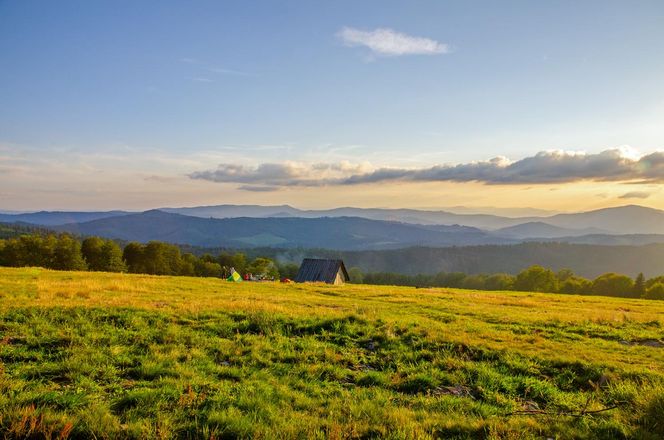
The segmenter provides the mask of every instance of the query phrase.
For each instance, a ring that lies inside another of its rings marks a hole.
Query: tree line
[[[222,252],[215,256],[208,254],[197,256],[188,252],[183,253],[177,245],[156,241],[145,243],[131,242],[122,247],[113,240],[92,236],[81,240],[72,234],[27,234],[12,238],[0,239],[0,266],[20,267],[33,266],[59,270],[123,272],[159,275],[173,275],[227,278],[233,269],[242,274],[249,273],[266,278],[277,279],[281,276],[293,279],[299,267],[295,264],[279,264],[269,258],[263,257],[248,259],[245,254]]]
[[[242,274],[249,273],[270,279],[295,278],[299,265],[292,263],[281,263],[261,255],[251,259],[241,252],[232,253],[222,250],[216,255],[205,253],[199,256],[183,251],[177,245],[156,241],[146,243],[130,242],[122,247],[116,241],[93,236],[82,239],[69,234],[33,233],[0,240],[0,266],[24,267],[33,266],[61,270],[80,270],[135,273],[159,275],[173,275],[227,278],[233,269]],[[614,273],[605,273],[592,280],[581,277],[566,269],[556,272],[538,265],[527,268],[514,276],[506,273],[471,275],[460,272],[442,272],[432,275],[407,275],[389,272],[364,273],[356,266],[349,270],[351,282],[368,284],[425,287],[444,287],[480,290],[508,290],[626,297],[664,300],[664,276],[646,279],[641,272],[633,279],[628,276]]]
[[[625,275],[613,273],[605,273],[592,280],[578,276],[568,269],[564,269],[556,272],[538,265],[534,265],[514,275],[504,273],[471,275],[458,272],[447,273],[443,272],[433,275],[422,274],[413,276],[387,272],[362,274],[356,267],[349,271],[351,279],[367,284],[411,286],[416,287],[444,287],[494,291],[505,290],[610,296],[633,298],[656,299],[664,300],[664,276],[654,277],[646,280],[643,274],[639,273],[634,279]]]

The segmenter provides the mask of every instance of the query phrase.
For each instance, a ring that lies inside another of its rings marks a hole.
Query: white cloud
[[[337,33],[337,37],[347,46],[353,47],[362,46],[369,48],[374,54],[384,56],[419,55],[428,55],[449,53],[450,49],[448,44],[442,43],[432,39],[421,37],[417,37],[398,32],[388,28],[379,28],[372,31],[366,31],[348,27],[344,27]]]
[[[211,72],[222,75],[239,76],[253,76],[255,75],[249,73],[237,70],[225,68],[218,67],[215,67],[207,69]]]

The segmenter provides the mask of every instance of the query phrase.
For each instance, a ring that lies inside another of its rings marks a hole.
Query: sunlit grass
[[[0,268],[0,428],[6,437],[87,437],[316,438],[390,437],[395,438],[522,438],[526,437],[661,438],[664,432],[664,351],[656,342],[664,339],[664,302],[515,292],[494,292],[355,285],[335,286],[268,283],[231,283],[215,279]],[[616,405],[616,409],[581,417],[556,415],[598,410]],[[537,416],[512,414],[535,406],[548,414]]]

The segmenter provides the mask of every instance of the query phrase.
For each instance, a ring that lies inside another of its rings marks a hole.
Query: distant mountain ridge
[[[664,211],[635,205],[628,205],[615,208],[606,208],[573,214],[558,214],[544,219],[543,221],[552,225],[567,228],[597,228],[616,233],[631,234],[660,234],[664,233]]]
[[[313,247],[327,242],[324,236],[330,237],[330,245],[361,248],[363,237],[371,237],[364,240],[367,249],[401,247],[421,243],[417,240],[430,240],[433,246],[442,246],[508,243],[527,241],[561,241],[573,243],[608,244],[634,244],[659,243],[664,232],[664,211],[632,205],[571,214],[559,214],[547,217],[526,217],[512,218],[481,214],[455,214],[443,211],[424,211],[409,209],[354,208],[350,207],[325,210],[302,210],[286,205],[267,206],[253,205],[220,205],[186,208],[167,208],[151,211],[181,216],[177,227],[185,229],[165,231],[172,222],[168,216],[158,216],[149,227],[139,234],[139,226],[120,220],[117,224],[111,219],[144,219],[144,214],[121,211],[95,212],[45,212],[10,214],[0,214],[0,222],[21,223],[51,227],[67,225],[68,229],[101,228],[95,234],[108,236],[112,234],[142,241],[147,237],[186,244],[202,244],[219,239],[237,246],[296,246]],[[231,237],[209,225],[203,226],[195,219],[214,220],[245,219],[241,221],[226,222],[229,232],[242,223],[245,227],[238,238]],[[392,224],[390,235],[379,240],[372,232],[355,234],[354,228],[360,228],[360,219],[384,223],[375,231],[386,232],[386,224]],[[303,224],[318,234],[307,242],[292,231],[283,230],[289,224]],[[344,237],[332,228],[330,219],[353,218],[353,222],[345,219],[348,236]],[[321,225],[316,229],[311,226],[315,223],[303,221],[317,219]],[[108,221],[84,226],[87,222]],[[247,219],[263,219],[253,223]],[[337,243],[331,236],[343,240]]]
[[[243,217],[220,219],[195,217],[154,210],[141,213],[99,219],[87,222],[62,225],[55,229],[86,235],[96,235],[123,240],[142,241],[157,240],[181,244],[200,246],[314,248],[343,249],[391,249],[418,245],[441,246],[459,246],[471,244],[498,244],[513,243],[513,240],[493,236],[479,229],[465,226],[422,225],[374,220],[359,217],[285,218],[274,217],[262,218]]]
[[[596,228],[575,229],[556,226],[541,221],[539,222],[528,222],[500,229],[493,231],[494,234],[505,237],[518,238],[545,238],[568,237],[575,237],[593,234],[606,234],[609,232]]]
[[[280,217],[289,216],[303,218],[342,217],[360,217],[374,220],[395,221],[417,224],[446,225],[456,224],[484,229],[494,229],[493,224],[499,227],[515,225],[514,219],[487,214],[456,214],[444,211],[432,211],[409,209],[363,208],[344,207],[322,210],[303,210],[286,205],[269,206],[251,205],[218,205],[211,206],[184,208],[160,208],[161,211],[205,218],[261,217]]]
[[[213,206],[186,208],[164,208],[162,211],[207,218],[250,217],[267,217],[287,215],[304,218],[331,217],[360,217],[376,220],[395,221],[418,224],[457,224],[492,231],[528,223],[538,222],[561,228],[581,230],[588,229],[590,233],[631,234],[664,234],[664,211],[635,205],[631,205],[570,214],[560,214],[542,217],[504,217],[487,214],[456,214],[444,211],[429,211],[409,209],[360,208],[346,207],[323,210],[301,210],[288,205],[272,206],[246,205],[218,205]],[[576,235],[566,233],[562,235]]]
[[[105,218],[121,216],[131,213],[127,211],[123,211],[117,210],[115,211],[89,212],[46,211],[42,211],[30,213],[8,214],[0,214],[0,222],[11,223],[23,223],[46,226],[53,226],[71,223],[85,222]]]

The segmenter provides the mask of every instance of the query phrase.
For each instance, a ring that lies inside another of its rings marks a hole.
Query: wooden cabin
[[[305,282],[321,282],[338,285],[343,284],[349,280],[349,275],[342,260],[328,259],[317,259],[307,258],[303,260],[295,279],[295,281],[300,283]]]

